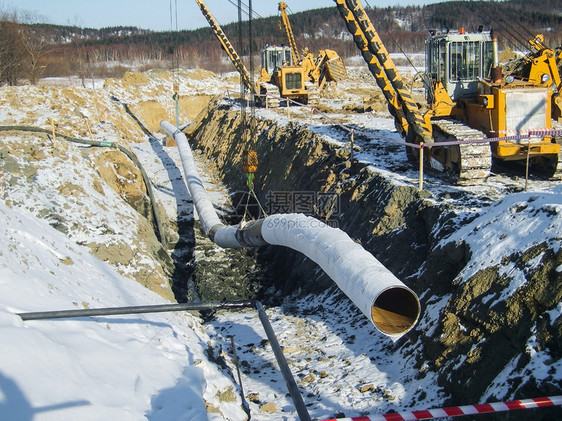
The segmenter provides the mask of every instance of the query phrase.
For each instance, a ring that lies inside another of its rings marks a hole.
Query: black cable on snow
[[[128,157],[140,171],[147,190],[147,194],[150,200],[152,213],[155,223],[155,235],[165,248],[166,243],[161,219],[157,209],[157,205],[152,187],[151,181],[135,154],[131,151],[115,142],[98,141],[82,138],[78,138],[55,132],[55,136],[70,142],[87,145],[93,147],[105,147],[117,149]],[[38,133],[52,135],[54,131],[38,127],[21,125],[9,125],[7,126],[0,126],[0,131],[16,131]]]

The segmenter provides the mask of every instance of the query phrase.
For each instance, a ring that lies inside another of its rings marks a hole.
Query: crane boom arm
[[[283,2],[279,2],[278,8],[281,13],[281,17],[284,28],[286,32],[294,64],[298,64],[301,60],[300,55],[298,51],[295,39],[289,20],[286,10],[287,4]]]
[[[404,111],[405,117],[417,136],[419,140],[425,143],[432,143],[433,139],[431,125],[429,125],[419,111],[417,104],[405,84],[404,80],[398,71],[374,27],[359,0],[345,0],[345,5],[352,15],[367,43],[367,48],[377,59],[389,82],[396,94],[396,98]],[[338,5],[344,0],[334,0]]]
[[[352,34],[355,44],[359,49],[370,71],[374,77],[377,84],[385,97],[390,114],[395,118],[395,124],[398,131],[405,137],[408,130],[408,124],[396,93],[386,75],[383,68],[378,60],[369,50],[367,46],[367,41],[352,13],[347,7],[344,0],[335,0],[340,14],[345,21],[348,31]]]
[[[196,2],[200,8],[204,16],[207,20],[213,32],[221,44],[223,48],[234,65],[236,69],[240,74],[244,84],[253,94],[257,94],[255,86],[249,73],[236,51],[228,39],[226,35],[210,11],[202,0],[196,0]]]

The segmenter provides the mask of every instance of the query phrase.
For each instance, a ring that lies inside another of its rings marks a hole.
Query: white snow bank
[[[475,257],[465,268],[462,273],[463,280],[467,280],[482,268],[497,266],[503,257],[545,242],[556,253],[560,249],[562,237],[562,184],[548,189],[532,192],[509,195],[494,204],[471,223],[463,225],[449,237],[441,241],[442,246],[447,243],[465,241],[470,247],[471,253]],[[521,280],[513,272],[516,268],[511,264],[501,269],[510,272],[513,279],[512,292],[522,285]],[[540,259],[534,259],[526,264],[538,263]]]
[[[32,216],[22,209],[11,209],[0,200],[0,233],[3,239],[0,245],[0,331],[2,338],[0,353],[0,412],[2,419],[30,419],[39,420],[104,419],[137,420],[147,417],[153,420],[189,420],[226,419],[219,413],[208,413],[206,403],[215,406],[233,419],[246,419],[236,393],[234,402],[220,402],[217,393],[236,389],[232,382],[207,361],[204,351],[208,338],[196,318],[187,313],[122,316],[23,322],[15,313],[22,312],[80,308],[141,305],[162,303],[163,299],[134,281],[121,277],[110,266],[90,255],[88,249],[77,245],[45,222]]]

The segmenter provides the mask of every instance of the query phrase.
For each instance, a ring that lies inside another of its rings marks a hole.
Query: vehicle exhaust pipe
[[[495,33],[492,30],[492,41],[493,61],[491,71],[491,80],[493,84],[499,84],[502,82],[503,74],[503,69],[500,65],[499,60],[499,56],[498,39]]]
[[[187,186],[190,193],[204,233],[219,246],[225,248],[239,248],[260,246],[269,244],[285,246],[302,253],[319,265],[366,316],[380,332],[396,340],[413,328],[420,315],[420,304],[417,295],[399,280],[373,256],[341,230],[330,227],[320,220],[301,214],[279,214],[234,226],[226,226],[220,221],[212,203],[208,198],[202,182],[199,177],[190,147],[184,134],[168,121],[162,121],[160,125],[167,134],[176,140],[179,151]]]

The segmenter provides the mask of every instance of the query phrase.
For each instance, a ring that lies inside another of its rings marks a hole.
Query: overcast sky
[[[42,17],[41,21],[61,25],[74,25],[82,27],[97,28],[117,26],[132,26],[159,31],[176,30],[176,3],[177,5],[177,29],[193,29],[207,26],[207,23],[194,0],[96,0],[92,1],[76,0],[0,0],[0,10],[5,11],[20,10],[33,12]],[[237,20],[237,0],[205,0],[205,3],[219,22],[225,24]],[[305,10],[326,7],[335,7],[333,0],[285,0],[288,6],[289,14]],[[252,4],[255,13],[262,17],[277,15],[278,0],[253,0]],[[402,0],[397,2],[392,0],[368,0],[368,4],[374,7],[385,7],[391,5],[418,5],[438,2],[438,0]],[[170,18],[170,8],[172,8],[172,22]],[[248,5],[248,0],[242,2]],[[366,6],[365,0],[361,3]]]

